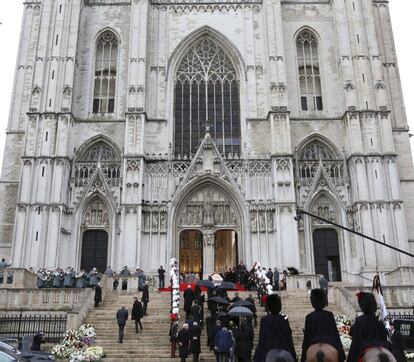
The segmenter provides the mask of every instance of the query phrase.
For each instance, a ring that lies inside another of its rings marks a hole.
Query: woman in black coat
[[[322,289],[312,289],[310,297],[311,303],[315,311],[310,313],[306,316],[303,342],[302,347],[302,354],[301,361],[306,362],[306,352],[311,345],[317,343],[323,343],[328,344],[335,348],[338,352],[338,361],[343,362],[345,359],[345,354],[343,348],[336,325],[334,315],[329,311],[325,311],[326,302],[325,295]]]
[[[179,347],[179,357],[181,358],[181,362],[185,362],[187,357],[188,357],[189,353],[190,342],[191,336],[189,329],[189,325],[185,322],[182,328],[178,333],[177,339]]]

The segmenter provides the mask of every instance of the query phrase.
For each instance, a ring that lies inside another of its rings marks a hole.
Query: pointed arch
[[[319,133],[311,133],[304,138],[300,141],[297,147],[297,156],[299,160],[303,160],[302,155],[304,154],[306,147],[312,144],[319,144],[326,149],[328,154],[331,154],[334,158],[332,159],[342,159],[339,151],[335,145],[330,139],[323,135]],[[316,160],[320,159],[318,157]]]
[[[211,133],[217,146],[223,154],[240,154],[241,150],[240,83],[240,63],[237,59],[234,49],[224,37],[210,28],[206,27],[188,37],[179,45],[175,59],[174,73],[170,74],[174,89],[174,149],[176,155],[186,155],[191,157],[197,150],[204,135],[204,129],[207,122],[211,122]]]
[[[337,197],[330,190],[324,189],[314,194],[310,200],[308,209],[311,213],[319,216],[327,220],[335,222],[339,222],[341,219],[341,215],[342,203],[338,201]]]
[[[176,47],[169,57],[167,67],[167,80],[173,78],[175,70],[185,54],[189,46],[200,38],[203,37],[208,36],[215,40],[226,52],[232,61],[233,65],[238,72],[239,78],[247,80],[246,66],[240,51],[235,44],[228,39],[224,34],[209,26],[203,26],[187,35]]]
[[[295,40],[299,81],[300,100],[301,110],[306,112],[309,111],[322,111],[323,107],[322,94],[321,75],[319,63],[319,39],[316,32],[308,27],[301,27],[295,35],[294,41]]]
[[[75,162],[82,161],[89,151],[95,146],[100,144],[105,145],[109,148],[113,150],[115,157],[113,161],[120,161],[122,154],[121,150],[115,142],[109,137],[103,134],[99,134],[89,139],[80,146],[78,150],[76,150],[75,157]]]

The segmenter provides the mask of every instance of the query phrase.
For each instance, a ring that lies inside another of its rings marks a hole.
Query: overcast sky
[[[0,58],[0,165],[3,158],[5,131],[7,126],[12,89],[15,70],[23,6],[21,0],[0,0],[0,43],[2,47]],[[412,40],[411,32],[413,20],[414,4],[414,0],[389,0],[397,53],[404,94],[407,115],[411,131],[414,133],[414,89],[412,86],[414,79],[414,48]],[[411,137],[412,147],[414,149],[414,137]]]

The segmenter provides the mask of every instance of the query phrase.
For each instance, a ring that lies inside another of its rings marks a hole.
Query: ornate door
[[[332,229],[316,229],[313,233],[314,261],[315,259],[315,272],[318,274],[323,274],[328,281],[341,281],[341,276],[340,259],[338,243],[338,236],[336,231]]]
[[[183,230],[180,234],[180,272],[185,274],[190,272],[197,273],[202,277],[203,253],[203,236],[201,232],[196,230]]]
[[[102,230],[86,230],[83,235],[82,249],[81,260],[81,269],[86,271],[90,271],[94,266],[102,273],[106,270],[107,266],[108,240],[108,235],[106,231]]]

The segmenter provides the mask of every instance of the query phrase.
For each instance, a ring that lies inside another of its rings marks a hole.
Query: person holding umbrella
[[[234,354],[237,359],[237,361],[242,362],[251,362],[251,352],[253,348],[254,335],[254,331],[252,326],[249,322],[246,317],[242,317],[240,321],[240,327],[236,330],[233,333],[236,342],[235,345],[235,349]]]
[[[184,292],[184,308],[183,308],[186,314],[186,320],[188,320],[190,316],[191,312],[191,308],[193,303],[194,297],[194,293],[191,287],[191,285],[188,285],[186,290]]]

